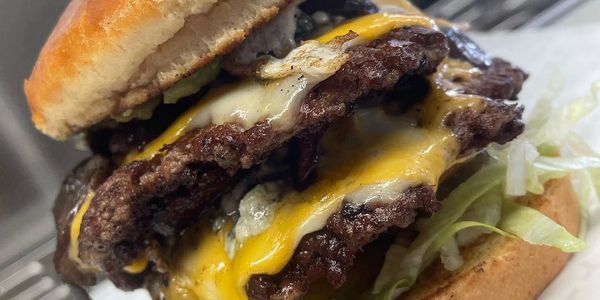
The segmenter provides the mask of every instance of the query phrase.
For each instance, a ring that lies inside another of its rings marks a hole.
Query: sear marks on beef
[[[480,111],[468,109],[451,113],[445,120],[445,125],[452,129],[460,144],[460,154],[465,155],[484,147],[492,142],[503,144],[511,140],[522,133],[524,129],[524,125],[521,120],[523,111],[523,107],[516,104],[506,104],[504,100],[515,100],[524,82],[528,76],[524,71],[499,58],[493,58],[490,66],[486,68],[481,68],[481,74],[465,77],[458,77],[453,82],[453,88],[457,87],[464,94],[478,95],[489,98],[484,109]]]
[[[493,142],[503,144],[510,141],[522,133],[524,129],[524,124],[521,120],[523,108],[514,104],[510,105],[499,102],[492,101],[488,101],[485,108],[480,111],[467,109],[451,113],[445,120],[445,125],[452,129],[453,133],[458,139],[460,146],[460,156],[466,156],[484,147]]]
[[[353,264],[355,256],[364,246],[372,242],[380,235],[392,227],[405,228],[414,222],[418,212],[430,214],[438,210],[441,205],[435,198],[435,194],[431,186],[417,186],[408,189],[398,200],[392,203],[374,203],[357,206],[353,204],[346,203],[340,211],[329,218],[325,228],[304,237],[300,243],[293,257],[283,271],[276,275],[259,275],[251,277],[246,289],[249,297],[253,299],[301,299],[308,289],[311,282],[325,278],[334,288],[339,288],[345,281],[347,272]]]
[[[507,104],[505,100],[515,100],[524,82],[528,76],[524,71],[499,58],[494,58],[491,65],[487,68],[480,68],[481,74],[464,77],[450,78],[452,85],[446,88],[458,89],[463,94],[479,95],[487,98],[485,108],[480,111],[469,109],[454,112],[445,118],[445,125],[452,129],[460,144],[460,154],[465,155],[484,147],[493,142],[504,144],[523,132],[524,126],[522,120],[523,107],[516,104]]]
[[[494,58],[489,68],[483,69],[481,76],[475,76],[470,80],[456,83],[463,86],[463,93],[484,96],[492,99],[511,100],[516,100],[524,82],[528,78],[528,74],[522,70],[513,66],[509,63],[499,58]]]
[[[145,243],[155,235],[172,235],[194,220],[179,217],[191,215],[199,218],[198,212],[225,193],[239,171],[260,163],[274,150],[286,145],[290,139],[301,133],[308,134],[318,132],[328,124],[351,114],[356,100],[373,92],[391,90],[402,77],[418,74],[432,74],[448,52],[445,36],[437,31],[421,28],[409,27],[391,31],[382,38],[367,45],[351,47],[348,51],[350,59],[337,73],[313,89],[301,105],[299,118],[291,131],[277,132],[265,121],[246,130],[235,124],[227,124],[192,130],[175,143],[166,147],[166,153],[148,161],[135,162],[117,169],[98,190],[83,220],[79,242],[81,259],[85,262],[111,273],[120,270],[143,252]],[[160,217],[172,213],[178,217]],[[193,195],[193,200],[183,199]]]
[[[196,221],[198,216],[202,214],[206,207],[210,202],[206,201],[206,195],[221,195],[224,191],[228,191],[230,186],[237,180],[228,176],[221,168],[216,167],[212,168],[205,168],[194,171],[192,169],[188,169],[183,177],[191,179],[189,182],[184,182],[178,189],[166,196],[166,199],[155,199],[149,204],[153,211],[153,219],[151,230],[162,236],[174,236],[182,230]]]

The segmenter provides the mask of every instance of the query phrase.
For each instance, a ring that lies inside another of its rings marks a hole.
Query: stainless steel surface
[[[548,26],[553,24],[559,20],[561,16],[565,15],[565,12],[569,12],[573,10],[578,7],[586,1],[584,0],[563,0],[559,1],[534,18],[529,22],[522,27],[525,28],[538,28]]]
[[[81,297],[77,291],[61,284],[53,269],[51,258],[54,247],[54,225],[50,210],[62,179],[86,154],[75,150],[71,145],[55,142],[37,132],[32,125],[22,90],[22,84],[32,68],[38,52],[68,0],[0,0],[0,143],[0,234],[0,299],[76,299]],[[457,21],[471,22],[474,29],[511,29],[523,26],[544,26],[585,0],[509,0],[505,1],[487,0],[417,0],[429,13]]]
[[[53,268],[52,261],[52,254],[55,248],[55,241],[52,239],[27,254],[7,267],[0,271],[0,298],[5,299],[49,299],[54,300],[63,299],[67,300],[72,299],[80,299],[84,297],[80,291],[61,283]]]
[[[85,154],[75,150],[71,145],[55,142],[38,133],[32,126],[29,113],[22,90],[23,81],[30,72],[39,50],[67,2],[66,0],[0,0],[0,143],[0,246],[0,299],[32,299],[44,296],[50,299],[59,299],[62,294],[70,294],[54,274],[50,255],[53,250],[54,225],[50,212],[54,197],[64,176]]]
[[[18,1],[0,0],[0,142],[0,200],[0,269],[17,259],[29,250],[43,243],[53,235],[53,221],[48,213],[62,178],[84,154],[73,149],[71,145],[54,142],[40,134],[33,128],[22,90],[23,81],[29,74],[38,52],[67,1],[63,0],[22,0]]]
[[[507,0],[503,1],[491,0],[439,0],[432,3],[426,3],[425,11],[430,14],[458,22],[462,22],[469,23],[474,30],[509,30],[516,29],[534,22],[531,26],[539,27],[549,24],[580,4],[587,0]]]

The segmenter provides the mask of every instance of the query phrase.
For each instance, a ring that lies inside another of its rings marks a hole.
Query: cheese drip
[[[96,193],[90,192],[85,198],[82,202],[80,206],[73,217],[72,223],[70,227],[70,232],[69,255],[69,259],[77,263],[81,269],[86,271],[93,272],[98,271],[93,267],[83,263],[79,257],[79,243],[78,239],[80,234],[81,226],[82,221],[85,213],[88,209]]]
[[[282,270],[291,258],[302,237],[324,227],[328,218],[340,208],[345,198],[358,190],[388,182],[409,183],[403,186],[424,184],[436,187],[441,174],[455,162],[459,146],[451,132],[442,125],[445,117],[451,112],[468,107],[479,110],[484,104],[478,97],[448,95],[439,88],[434,88],[426,100],[402,116],[389,116],[380,109],[371,109],[360,111],[352,119],[335,125],[325,135],[322,142],[324,153],[318,166],[319,180],[301,193],[290,189],[285,193],[279,207],[275,210],[273,220],[269,228],[240,245],[233,259],[229,258],[225,250],[230,226],[213,233],[208,226],[195,237],[191,234],[182,241],[170,272],[170,282],[164,291],[168,299],[246,299],[245,286],[251,276],[257,274],[276,274]]]
[[[82,261],[79,256],[79,238],[81,231],[81,225],[85,214],[89,208],[92,201],[95,196],[95,192],[89,192],[81,203],[74,216],[71,224],[69,233],[70,239],[68,252],[70,260],[76,262],[79,268],[87,272],[94,273],[99,272],[98,268],[87,264]],[[124,267],[122,271],[132,274],[137,274],[143,272],[147,267],[149,262],[145,255],[137,259],[128,266]]]

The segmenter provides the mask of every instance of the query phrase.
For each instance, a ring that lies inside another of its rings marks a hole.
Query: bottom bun
[[[481,237],[478,241],[462,250],[464,265],[456,271],[448,271],[444,269],[439,260],[427,269],[423,273],[413,288],[400,298],[405,299],[535,299],[558,274],[569,260],[570,255],[552,247],[532,245],[522,241],[493,234]],[[560,224],[573,234],[579,234],[580,216],[579,204],[571,183],[568,178],[547,181],[545,194],[538,196],[531,196],[523,197],[519,202],[540,211]]]

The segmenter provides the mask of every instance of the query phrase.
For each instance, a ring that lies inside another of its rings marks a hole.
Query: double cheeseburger
[[[153,297],[171,299],[355,299],[369,294],[390,243],[414,238],[416,219],[434,214],[443,206],[442,187],[457,185],[490,143],[506,144],[523,132],[522,109],[515,101],[527,74],[504,60],[488,56],[454,24],[428,17],[406,1],[332,0],[146,0],[72,0],[50,37],[24,87],[37,129],[58,140],[72,139],[87,146],[94,154],[67,176],[54,209],[57,230],[56,269],[65,282],[85,288],[106,277],[121,289],[147,288]],[[567,256],[556,250],[492,236],[464,249],[466,260],[460,272],[449,272],[433,264],[403,298],[476,297],[538,294],[566,262]],[[527,200],[572,231],[577,231],[578,212],[568,183],[553,180],[544,197],[552,201]]]

